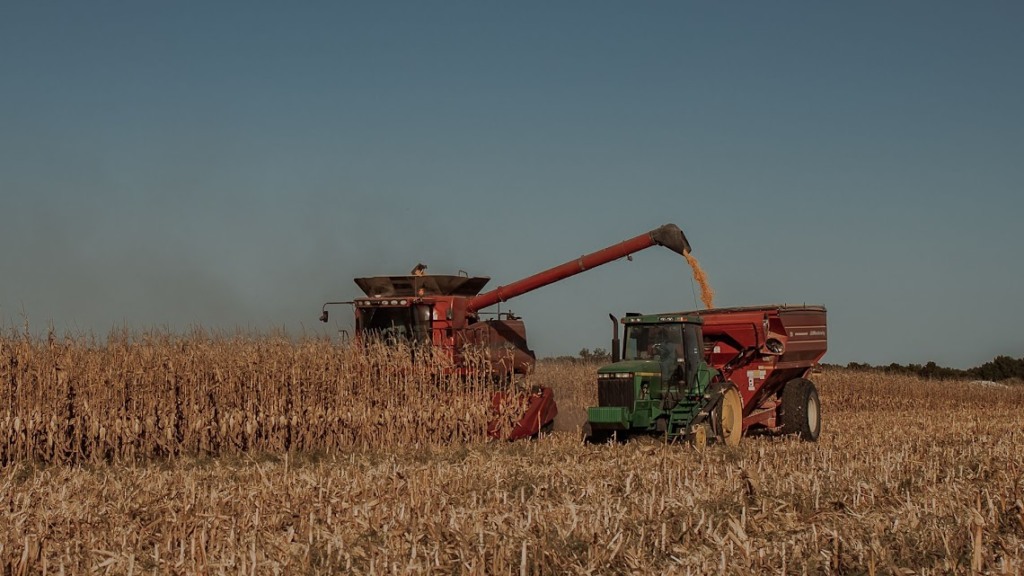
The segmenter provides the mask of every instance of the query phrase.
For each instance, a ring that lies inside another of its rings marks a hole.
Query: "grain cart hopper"
[[[599,368],[597,382],[598,406],[588,408],[588,421],[583,430],[589,441],[601,441],[613,434],[624,436],[640,433],[661,435],[670,440],[689,440],[700,445],[713,438],[735,446],[746,429],[754,427],[780,433],[795,433],[805,440],[816,441],[821,427],[819,398],[815,386],[807,377],[827,349],[826,310],[821,306],[770,305],[738,308],[725,308],[647,315],[629,314],[621,320],[624,332],[620,351],[617,321],[614,317],[613,363]]]
[[[429,345],[449,355],[455,365],[463,369],[483,350],[491,360],[487,368],[497,378],[506,379],[532,371],[535,361],[534,352],[527,346],[525,326],[521,319],[508,312],[482,318],[482,310],[552,283],[656,245],[664,246],[682,255],[691,249],[682,231],[675,224],[667,224],[643,234],[481,294],[489,278],[457,275],[423,275],[424,266],[417,266],[412,275],[355,278],[355,282],[365,295],[350,302],[331,302],[324,304],[320,320],[329,321],[327,306],[333,304],[352,304],[355,312],[355,334],[357,342],[373,336],[387,342],[401,342],[413,345]],[[532,436],[553,423],[557,408],[551,388],[539,388],[531,392],[525,413],[506,437],[511,440]],[[496,412],[506,399],[502,394],[496,394],[494,400]],[[499,436],[498,427],[495,423],[490,431],[493,436]]]

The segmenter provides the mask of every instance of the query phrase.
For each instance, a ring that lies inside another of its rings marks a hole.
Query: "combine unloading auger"
[[[683,232],[674,224],[667,224],[658,228],[617,244],[580,257],[549,269],[522,279],[506,286],[502,286],[471,299],[467,307],[469,310],[476,311],[507,300],[604,264],[630,255],[655,245],[663,246],[682,255],[690,251],[690,246]]]

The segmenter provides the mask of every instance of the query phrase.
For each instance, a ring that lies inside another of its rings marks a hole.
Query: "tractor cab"
[[[658,319],[633,316],[624,320],[624,344],[622,352],[622,362],[643,365],[641,372],[658,372],[663,383],[677,385],[688,381],[687,372],[689,367],[696,367],[701,359],[699,352],[702,348],[700,318],[674,317],[670,320],[660,316]],[[688,356],[687,350],[692,351]]]

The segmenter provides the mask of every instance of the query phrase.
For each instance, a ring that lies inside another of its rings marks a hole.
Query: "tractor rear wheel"
[[[742,398],[737,388],[730,384],[722,392],[722,398],[713,412],[713,420],[719,440],[723,442],[728,446],[737,446],[740,442],[742,434],[743,407]]]
[[[802,440],[811,441],[817,441],[821,432],[820,402],[819,395],[813,382],[804,378],[796,378],[786,383],[783,389],[782,400],[782,433],[787,434],[797,434]]]

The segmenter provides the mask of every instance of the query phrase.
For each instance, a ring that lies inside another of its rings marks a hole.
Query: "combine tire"
[[[713,421],[719,440],[728,446],[737,446],[740,442],[742,434],[743,408],[742,398],[737,388],[730,384],[722,392],[722,398],[714,410],[713,415]]]
[[[543,425],[536,436],[539,437],[548,436],[552,434],[554,430],[555,425],[555,421],[551,419],[551,421]]]
[[[782,397],[782,433],[787,434],[797,434],[803,441],[817,441],[821,431],[820,400],[815,385],[809,380],[802,378],[796,378],[786,383]]]

